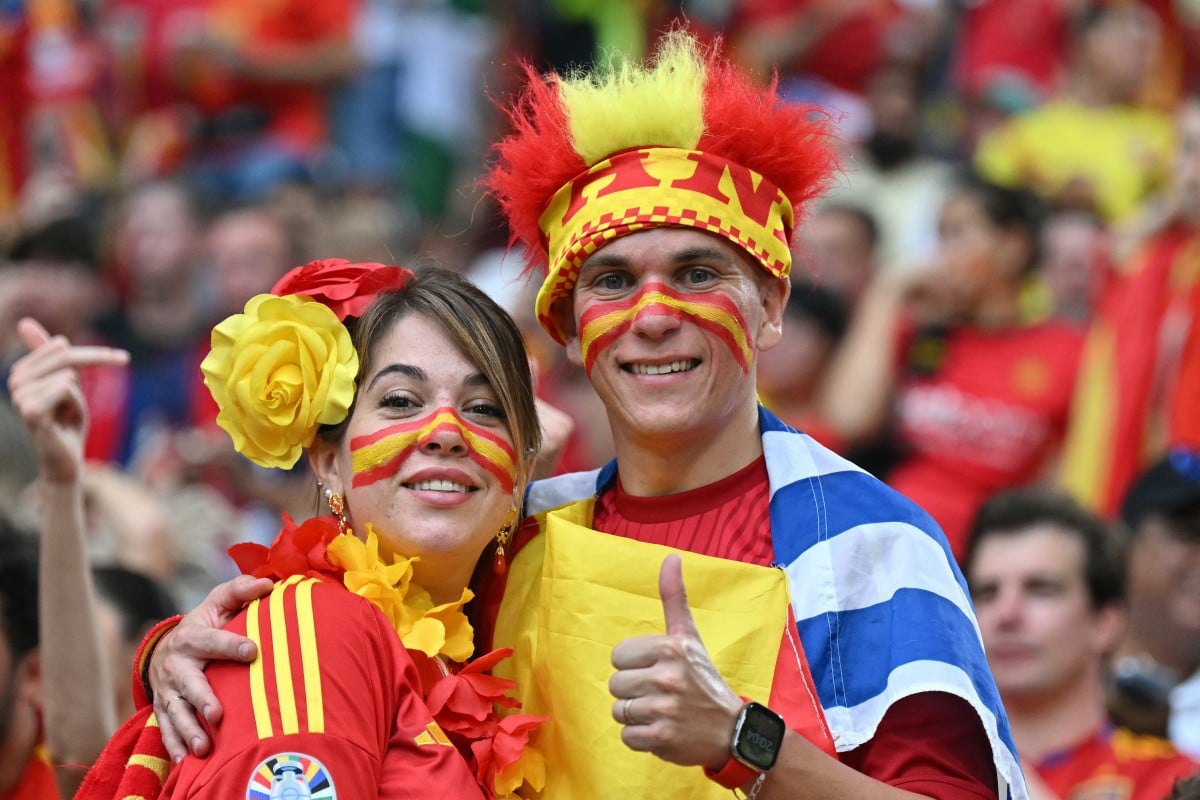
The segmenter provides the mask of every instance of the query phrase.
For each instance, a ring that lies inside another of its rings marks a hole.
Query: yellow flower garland
[[[431,657],[442,655],[459,662],[466,661],[473,652],[473,629],[461,608],[473,598],[473,593],[465,587],[458,601],[435,605],[428,591],[412,582],[413,564],[421,559],[395,556],[390,564],[385,563],[379,552],[379,539],[369,522],[365,542],[352,535],[340,535],[328,545],[327,551],[330,562],[344,569],[344,585],[352,592],[369,600],[386,615],[406,648],[419,651]]]

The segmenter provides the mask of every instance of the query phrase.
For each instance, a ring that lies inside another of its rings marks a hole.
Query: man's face
[[[1129,551],[1129,603],[1139,633],[1147,634],[1153,631],[1157,637],[1179,641],[1200,641],[1200,538],[1195,533],[1183,530],[1164,517],[1151,514],[1140,524]],[[1192,651],[1200,651],[1200,647],[1194,647]]]
[[[1115,643],[1121,629],[1121,616],[1115,607],[1094,610],[1085,580],[1083,543],[1058,526],[1046,523],[1018,531],[992,534],[980,544],[969,567],[968,578],[989,663],[1003,700],[1007,703],[1029,702],[1053,697],[1080,680],[1098,680],[1100,659]]]
[[[754,370],[757,352],[774,346],[780,340],[782,311],[788,293],[787,281],[770,279],[740,248],[714,235],[682,228],[655,228],[620,237],[595,253],[583,264],[574,292],[573,320],[564,327],[571,332],[567,344],[568,359],[584,368],[605,405],[616,439],[642,439],[653,446],[675,437],[690,439],[719,431],[756,402]]]

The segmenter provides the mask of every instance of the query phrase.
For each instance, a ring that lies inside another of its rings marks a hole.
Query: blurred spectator
[[[235,208],[218,215],[209,225],[205,237],[205,245],[216,293],[214,319],[220,320],[231,314],[240,313],[248,299],[260,293],[268,293],[279,278],[300,261],[296,247],[282,221],[265,207]]]
[[[1082,16],[1074,38],[1070,73],[1063,91],[1046,103],[1016,116],[983,136],[975,152],[975,165],[984,176],[1003,185],[1030,187],[1057,205],[1091,211],[1110,223],[1130,216],[1142,201],[1163,187],[1167,177],[1173,144],[1168,114],[1136,105],[1140,89],[1148,78],[1152,55],[1160,37],[1155,15],[1139,4],[1093,3]]]
[[[59,800],[59,789],[44,741],[39,643],[38,565],[36,541],[15,526],[5,514],[0,514],[0,634],[0,719],[0,800]]]
[[[1200,269],[1196,268],[1200,244],[1200,97],[1192,96],[1177,113],[1178,146],[1170,195],[1154,212],[1154,226],[1121,263],[1101,302],[1090,328],[1064,456],[1062,484],[1084,504],[1106,515],[1114,515],[1134,475],[1175,445],[1200,448],[1200,304]]]
[[[892,432],[902,453],[884,479],[931,514],[945,532],[957,557],[961,558],[970,522],[981,503],[996,491],[1041,480],[1054,463],[1067,415],[1083,334],[1060,322],[1032,317],[1022,304],[1027,275],[1036,263],[1039,214],[1032,197],[967,176],[951,194],[940,217],[940,249],[929,269],[878,276],[856,311],[844,346],[838,350],[822,393],[821,415],[854,448]]]
[[[87,27],[86,5],[66,0],[27,0],[0,4],[0,231],[11,222],[26,182],[45,170],[63,171],[74,185],[90,192],[105,192],[111,187],[113,164],[108,134],[95,103],[102,77],[102,56]]]
[[[1175,785],[1172,791],[1164,800],[1200,800],[1200,773],[1190,778],[1178,781]]]
[[[119,566],[97,566],[92,572],[97,598],[97,606],[103,651],[108,658],[118,720],[128,719],[135,710],[129,675],[130,665],[136,663],[137,650],[144,636],[155,623],[179,613],[178,608],[162,583],[142,573]]]
[[[863,209],[874,218],[879,227],[877,263],[881,270],[890,271],[912,268],[928,261],[936,248],[938,216],[954,177],[952,166],[922,153],[920,133],[920,96],[916,72],[908,66],[892,64],[883,67],[871,77],[866,94],[871,116],[871,127],[865,139],[845,158],[845,174],[826,196],[826,202]]]
[[[977,3],[964,4],[958,26],[954,68],[956,85],[971,107],[990,106],[1006,109],[1010,112],[1028,110],[1055,95],[1065,77],[1073,20],[1090,0],[984,0]]]
[[[88,393],[88,404],[94,420],[89,436],[87,457],[131,466],[142,452],[152,452],[159,438],[174,429],[189,426],[208,415],[208,407],[199,400],[208,396],[201,382],[199,363],[208,348],[208,326],[213,315],[211,291],[200,268],[201,225],[188,193],[178,183],[158,182],[134,190],[120,208],[112,237],[115,273],[122,293],[120,307],[98,324],[105,342],[128,351],[132,357],[128,369],[118,371],[103,393]]]
[[[876,270],[876,255],[880,234],[878,226],[871,214],[856,206],[828,203],[814,210],[796,229],[792,249],[794,258],[799,267],[796,273],[802,273],[810,280],[833,293],[847,310],[855,308]]]
[[[351,75],[357,66],[350,30],[358,8],[358,0],[283,0],[271,3],[248,3],[241,0],[206,0],[194,22],[175,43],[171,63],[182,94],[194,103],[202,116],[193,174],[203,197],[221,200],[252,201],[261,199],[280,182],[309,178],[329,144],[326,101],[332,86]]]
[[[91,224],[79,215],[53,219],[38,227],[23,231],[13,242],[4,261],[0,265],[0,362],[6,375],[8,367],[23,349],[16,335],[16,322],[23,316],[32,316],[42,321],[51,332],[84,344],[95,339],[95,323],[100,315],[111,308],[114,299],[108,285],[101,279],[96,246],[96,232]]]
[[[1179,449],[1155,464],[1138,478],[1125,498],[1121,515],[1132,534],[1129,547],[1128,586],[1130,625],[1120,646],[1109,698],[1114,717],[1137,730],[1168,736],[1181,751],[1200,759],[1200,452]]]
[[[1106,664],[1125,627],[1123,564],[1113,531],[1065,495],[1047,489],[1013,491],[996,496],[983,506],[973,525],[964,566],[990,666],[1000,692],[1027,777],[1033,772],[1048,794],[1031,791],[1034,798],[1106,797],[1133,800],[1160,800],[1177,779],[1195,773],[1200,766],[1175,751],[1168,742],[1115,728],[1106,716],[1104,698]]]
[[[787,424],[810,435],[826,446],[837,451],[844,451],[844,444],[833,429],[822,421],[816,407],[818,390],[834,352],[841,341],[847,325],[847,310],[842,298],[823,286],[793,281],[793,287],[783,317],[783,338],[777,346],[760,354],[758,362],[758,385],[761,401]]]
[[[1044,283],[1056,317],[1080,325],[1087,325],[1110,278],[1112,257],[1110,238],[1102,222],[1093,215],[1082,211],[1064,210],[1051,213],[1042,227],[1040,277]]]

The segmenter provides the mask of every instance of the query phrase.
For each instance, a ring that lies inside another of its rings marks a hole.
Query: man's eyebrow
[[[584,261],[580,268],[580,274],[584,271],[599,268],[624,267],[630,263],[630,259],[624,255],[607,253],[601,251],[594,254]]]
[[[712,261],[717,260],[727,262],[732,260],[730,254],[726,251],[716,247],[702,246],[695,246],[678,251],[671,258],[676,263],[685,263],[695,261]]]

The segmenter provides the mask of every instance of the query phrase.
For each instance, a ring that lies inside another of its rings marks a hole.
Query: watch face
[[[766,771],[774,765],[784,737],[785,724],[781,716],[760,704],[751,702],[743,708],[734,734],[733,753],[738,760],[760,771]]]

